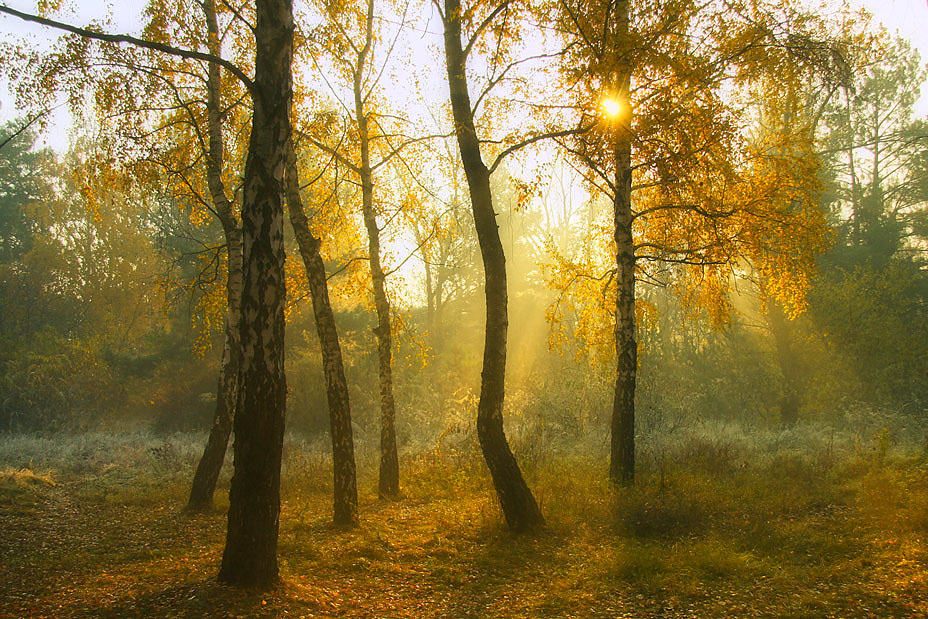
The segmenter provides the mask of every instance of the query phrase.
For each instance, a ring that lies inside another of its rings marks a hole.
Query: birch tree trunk
[[[291,134],[290,113],[292,94],[291,62],[294,27],[291,0],[257,0],[255,79],[253,83],[253,122],[244,176],[242,211],[243,229],[243,283],[241,331],[242,361],[238,406],[234,420],[234,471],[231,483],[226,543],[218,580],[243,587],[268,587],[278,582],[277,553],[280,505],[280,471],[285,420],[286,386],[284,363],[284,310],[285,296],[283,220],[283,183]]]
[[[218,383],[216,408],[207,443],[195,473],[187,506],[189,511],[204,511],[211,506],[215,489],[223,464],[232,427],[237,400],[239,375],[241,363],[240,312],[242,289],[242,234],[232,203],[228,198],[222,177],[224,150],[221,122],[221,90],[220,67],[211,62],[208,66],[208,124],[209,152],[206,158],[208,187],[219,220],[223,228],[227,250],[227,312],[225,324],[225,340]],[[208,48],[211,55],[220,57],[217,16],[213,0],[205,0],[203,4],[208,30]]]
[[[613,483],[629,485],[634,483],[635,473],[635,395],[637,372],[637,356],[635,298],[635,253],[632,233],[630,140],[626,138],[627,132],[619,128],[615,152],[616,174],[616,194],[613,202],[616,251],[616,266],[617,298],[615,312],[616,375],[611,428],[610,478]]]
[[[366,144],[367,123],[365,118],[363,124],[358,120],[362,135],[361,142],[362,157],[361,178],[364,222],[368,233],[369,257],[375,305],[378,323],[375,331],[378,347],[379,377],[381,408],[381,438],[380,445],[381,457],[379,471],[379,493],[382,497],[393,498],[399,496],[399,470],[395,428],[395,406],[392,376],[392,337],[389,301],[385,291],[385,276],[380,259],[380,245],[379,232],[373,202],[373,184]]]
[[[320,240],[312,234],[304,210],[300,193],[299,176],[295,151],[291,143],[288,147],[287,159],[286,192],[289,215],[307,275],[312,300],[317,333],[321,347],[330,421],[330,432],[333,450],[333,485],[334,523],[341,525],[350,525],[357,521],[358,498],[349,394],[335,320],[329,298],[325,268],[320,251]]]
[[[380,230],[377,223],[374,202],[374,184],[370,156],[370,141],[369,124],[363,97],[363,74],[373,41],[374,1],[368,0],[365,30],[365,42],[359,53],[353,77],[353,92],[355,104],[355,117],[360,145],[361,164],[358,169],[361,184],[363,217],[368,236],[369,262],[378,324],[374,331],[377,340],[381,410],[381,432],[380,449],[381,453],[378,489],[381,497],[394,498],[399,495],[399,471],[395,427],[395,406],[392,376],[392,340],[390,306],[385,290],[385,274],[381,265],[380,244]]]
[[[485,271],[486,323],[482,376],[477,418],[477,434],[508,526],[513,530],[522,531],[542,526],[544,520],[536,501],[525,481],[505,436],[502,413],[504,398],[508,321],[508,305],[505,257],[499,234],[492,199],[489,172],[482,158],[475,128],[466,75],[466,60],[461,41],[461,0],[444,0],[444,41],[451,102],[456,134],[470,193],[473,215]]]
[[[616,376],[611,424],[610,479],[613,483],[628,485],[635,483],[635,394],[637,374],[637,354],[635,300],[635,252],[632,228],[633,218],[631,202],[632,180],[631,151],[631,121],[630,102],[628,112],[616,120],[614,162],[615,166],[614,229],[616,248],[616,267],[617,299],[615,311]],[[616,47],[621,48],[628,37],[629,19],[629,0],[619,0],[616,5],[615,34]],[[617,95],[629,102],[631,70],[627,61],[620,61],[616,87]]]

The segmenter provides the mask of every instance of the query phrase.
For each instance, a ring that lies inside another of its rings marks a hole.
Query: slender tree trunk
[[[855,166],[855,162],[853,145],[854,141],[854,129],[851,117],[851,109],[852,103],[849,89],[845,87],[844,91],[846,104],[845,111],[845,119],[849,133],[848,142],[848,147],[846,152],[848,160],[848,170],[850,178],[851,225],[851,229],[850,233],[851,241],[854,245],[859,245],[861,240],[861,220],[862,216],[860,204],[859,187]]]
[[[610,478],[613,483],[627,485],[635,483],[635,396],[637,372],[637,356],[635,298],[635,258],[631,226],[630,189],[631,169],[629,164],[630,154],[629,142],[625,141],[616,148],[617,178],[617,193],[614,203],[614,219],[615,223],[617,299],[615,313],[616,376],[611,429],[611,445]]]
[[[286,171],[286,190],[288,211],[307,275],[312,299],[317,333],[320,341],[330,419],[330,431],[333,449],[334,501],[334,523],[341,525],[350,525],[357,521],[358,498],[349,394],[334,316],[329,299],[325,268],[320,252],[320,241],[311,233],[302,203],[295,149],[289,144]]]
[[[635,253],[632,229],[633,217],[631,205],[632,172],[631,161],[631,118],[629,92],[631,71],[627,64],[620,62],[621,67],[616,86],[617,93],[627,101],[628,113],[616,120],[614,161],[615,165],[614,225],[615,229],[617,299],[615,313],[616,377],[611,426],[610,479],[615,484],[629,485],[634,483],[635,471],[635,395],[637,372],[637,356],[635,298]],[[629,14],[628,0],[621,0],[616,4],[617,45],[622,45],[627,38]]]
[[[444,41],[451,102],[456,134],[470,193],[473,215],[485,270],[486,324],[482,377],[477,419],[477,433],[508,527],[519,532],[544,525],[544,520],[536,501],[525,481],[505,436],[502,413],[504,398],[508,320],[505,257],[499,234],[492,200],[489,172],[482,159],[474,124],[466,77],[466,61],[461,42],[461,0],[444,0]]]
[[[356,120],[359,135],[361,162],[359,173],[361,183],[363,217],[368,236],[369,261],[372,278],[374,299],[378,323],[374,331],[377,339],[381,409],[381,428],[379,480],[378,489],[381,497],[394,498],[399,495],[399,470],[395,428],[395,406],[392,377],[392,339],[389,301],[385,291],[385,274],[382,268],[380,250],[380,230],[377,223],[373,197],[374,185],[370,157],[370,142],[368,118],[364,108],[363,91],[363,73],[373,40],[374,1],[368,0],[365,33],[365,43],[359,53],[353,81]]]
[[[229,307],[227,311],[224,348],[218,383],[216,408],[208,439],[194,476],[186,510],[191,511],[206,511],[211,507],[214,493],[223,464],[233,424],[234,413],[237,403],[239,374],[241,362],[241,350],[239,332],[239,307],[241,292],[241,242],[239,238],[237,250],[233,250],[229,242],[229,263],[233,262],[233,251],[237,252],[238,273],[236,285],[232,283],[231,270],[228,288],[235,288],[235,292],[227,291]]]
[[[227,196],[222,178],[224,146],[221,128],[221,91],[220,68],[211,62],[208,66],[208,118],[209,152],[206,159],[209,191],[218,217],[223,227],[227,249],[227,312],[225,328],[225,340],[218,384],[216,408],[206,447],[195,472],[187,507],[190,511],[204,511],[211,506],[216,485],[220,474],[232,428],[235,408],[237,403],[239,374],[241,365],[240,312],[242,289],[242,233],[231,202]],[[213,0],[206,0],[203,4],[208,28],[208,46],[210,54],[220,57],[217,17]]]
[[[378,322],[375,332],[377,339],[378,351],[381,407],[381,456],[379,472],[379,495],[393,499],[399,495],[399,470],[395,428],[395,407],[392,377],[392,338],[389,302],[385,292],[385,276],[380,261],[380,248],[379,233],[372,203],[372,185],[369,174],[365,174],[362,165],[362,191],[364,203],[364,218],[369,237],[370,268],[373,282],[375,306]]]
[[[424,279],[426,298],[426,329],[431,339],[435,338],[435,303],[433,287],[431,256],[431,251],[426,249],[424,236],[416,228],[416,241],[419,246],[422,256],[425,275]]]
[[[243,230],[243,283],[241,331],[242,364],[237,413],[234,418],[234,471],[231,483],[226,544],[218,579],[235,586],[268,587],[278,582],[277,548],[280,506],[280,472],[285,420],[286,388],[284,361],[284,312],[285,294],[283,224],[283,180],[291,134],[290,113],[292,94],[291,62],[294,27],[291,0],[257,0],[255,79],[253,85],[253,121],[244,179],[242,208]]]
[[[767,318],[771,333],[773,337],[778,365],[781,370],[783,391],[780,402],[780,423],[783,428],[792,428],[798,423],[799,415],[799,407],[801,399],[800,374],[793,349],[790,322],[779,303],[769,297],[766,302],[767,308]]]
[[[441,352],[444,341],[444,321],[446,302],[450,296],[446,297],[444,293],[448,274],[448,268],[444,262],[449,259],[450,248],[448,252],[443,252],[439,259],[439,263],[436,267],[433,278],[432,289],[433,308],[432,329],[432,333],[433,347],[437,355]]]

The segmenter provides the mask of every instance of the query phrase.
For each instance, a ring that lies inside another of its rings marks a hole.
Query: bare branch
[[[492,174],[502,162],[505,157],[525,147],[542,140],[549,139],[555,139],[567,136],[580,135],[590,130],[593,125],[591,124],[585,127],[581,125],[575,128],[556,131],[552,131],[535,134],[503,150],[494,160],[492,164],[489,168],[489,173]]]
[[[509,0],[504,0],[477,26],[464,48],[463,55],[465,62],[474,44],[477,40],[484,29],[488,27],[500,12],[508,8],[509,4]]]
[[[4,5],[0,5],[0,13],[5,13],[21,19],[71,33],[86,38],[113,43],[125,43],[183,58],[200,60],[221,66],[237,77],[249,91],[253,91],[253,81],[237,66],[228,60],[205,53],[183,49],[164,44],[143,39],[128,35],[105,33],[72,25],[31,14],[18,11]]]
[[[2,150],[6,145],[24,132],[40,118],[48,114],[54,108],[50,108],[32,116],[28,121],[0,142],[0,150]]]

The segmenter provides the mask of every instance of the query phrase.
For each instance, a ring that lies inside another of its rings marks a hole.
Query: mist
[[[265,0],[242,5],[151,1],[141,16],[113,7],[114,19],[87,26],[56,5],[0,9],[5,56],[0,67],[20,112],[0,132],[0,616],[213,617],[911,617],[928,615],[928,126],[920,106],[928,69],[913,43],[888,32],[866,12],[770,2],[534,2],[336,3]],[[57,128],[65,108],[73,121],[66,140]]]

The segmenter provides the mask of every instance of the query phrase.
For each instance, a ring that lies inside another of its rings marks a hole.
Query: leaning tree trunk
[[[286,191],[289,215],[307,275],[313,305],[316,327],[321,347],[328,405],[330,417],[330,430],[333,449],[334,503],[334,523],[348,526],[357,522],[358,499],[349,395],[335,321],[329,298],[325,268],[320,252],[320,240],[311,233],[302,203],[295,151],[291,143],[288,147],[286,174]]]
[[[237,405],[239,374],[241,365],[240,316],[240,302],[242,285],[241,246],[240,231],[236,229],[233,237],[227,236],[229,271],[227,287],[228,306],[225,329],[225,340],[218,382],[217,399],[213,421],[204,451],[195,472],[186,509],[190,511],[206,511],[211,507],[214,493],[223,465]],[[233,269],[236,274],[233,278]]]
[[[378,486],[380,497],[394,498],[399,495],[399,472],[395,425],[395,406],[392,376],[392,339],[389,301],[385,291],[385,274],[381,265],[380,244],[380,230],[377,224],[373,198],[373,173],[370,161],[370,146],[368,118],[365,113],[362,89],[362,73],[373,39],[373,0],[369,0],[366,27],[366,42],[360,52],[353,84],[356,120],[359,134],[361,161],[359,172],[361,182],[363,218],[368,235],[369,259],[378,324],[374,331],[377,338],[381,408],[381,455]]]
[[[232,428],[235,408],[237,403],[239,374],[241,365],[240,312],[242,289],[242,234],[231,202],[227,196],[222,178],[224,147],[221,126],[221,90],[220,67],[211,62],[208,66],[208,120],[209,152],[206,158],[208,187],[218,217],[223,227],[227,250],[227,311],[225,329],[225,340],[218,384],[216,408],[207,443],[195,473],[187,506],[190,511],[204,511],[211,506],[216,485],[220,474]],[[208,28],[208,47],[210,54],[220,57],[220,47],[215,6],[213,0],[206,0],[203,5]]]
[[[618,64],[616,94],[625,99],[628,110],[624,118],[616,118],[614,162],[615,166],[614,209],[614,232],[616,247],[616,268],[617,296],[615,314],[616,377],[611,426],[610,479],[615,484],[633,485],[635,474],[635,394],[637,374],[637,356],[635,298],[635,252],[632,228],[633,218],[631,203],[632,177],[631,155],[630,66],[627,58],[619,57]],[[614,46],[620,51],[627,43],[629,24],[629,0],[619,0],[616,4]]]
[[[489,172],[482,159],[474,124],[465,71],[466,59],[461,42],[461,0],[444,0],[444,41],[451,102],[456,134],[470,193],[473,215],[485,271],[486,323],[482,377],[477,419],[477,433],[507,524],[518,532],[544,525],[544,520],[536,501],[525,481],[505,436],[502,413],[504,398],[508,320],[506,269],[504,252],[500,239],[492,200]]]
[[[243,284],[241,330],[242,364],[237,411],[234,420],[234,471],[231,483],[226,544],[218,580],[235,586],[268,587],[278,581],[277,551],[280,505],[280,472],[285,420],[286,392],[284,352],[285,255],[283,233],[283,180],[291,132],[290,113],[292,94],[291,62],[294,27],[291,0],[257,0],[255,77],[252,87],[254,112],[243,186]]]

